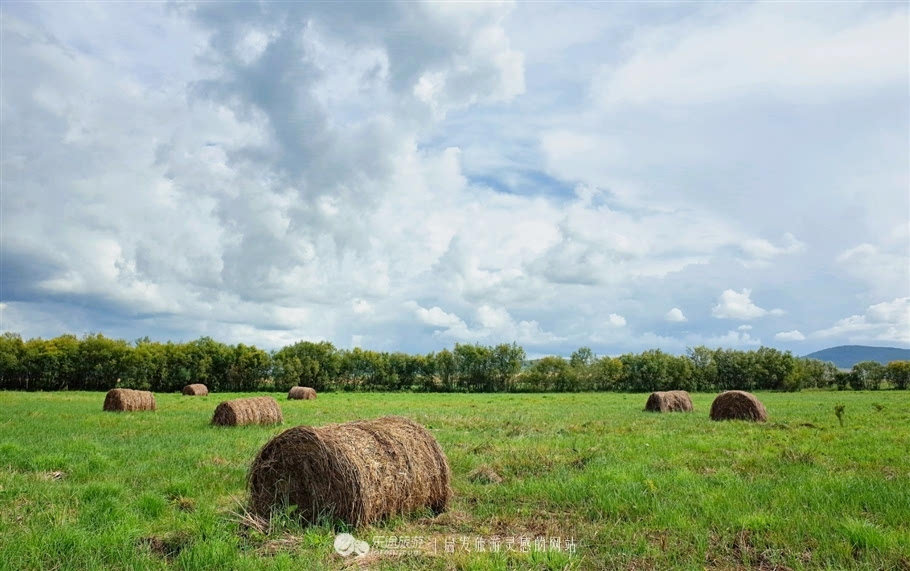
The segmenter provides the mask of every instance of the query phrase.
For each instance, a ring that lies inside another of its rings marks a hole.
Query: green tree
[[[576,379],[573,369],[567,361],[561,357],[555,356],[548,356],[537,360],[523,375],[523,386],[528,390],[539,392],[555,391],[560,392],[576,390]]]
[[[341,356],[330,342],[315,343],[307,341],[301,341],[292,345],[282,348],[273,355],[273,376],[275,381],[276,389],[286,390],[295,385],[310,386],[318,391],[333,390],[338,383],[340,375],[342,362]]]
[[[492,349],[491,364],[492,385],[491,390],[502,392],[511,390],[513,381],[516,376],[521,371],[522,365],[526,357],[524,349],[513,342],[512,344],[501,344]]]
[[[884,378],[894,385],[895,389],[903,390],[907,389],[910,384],[910,361],[891,361],[886,365],[884,373]]]
[[[717,365],[715,361],[715,351],[704,346],[693,347],[687,349],[687,357],[692,365],[694,390],[707,391],[713,391],[718,389],[718,374]]]
[[[614,391],[621,390],[621,385],[623,378],[623,363],[620,359],[605,356],[595,360],[593,364],[589,367],[590,375],[590,380],[588,389],[598,391]]]
[[[19,389],[24,388],[25,380],[26,376],[23,362],[25,350],[25,345],[20,335],[12,332],[5,332],[0,337],[0,389]]]
[[[851,371],[851,384],[855,390],[877,390],[881,387],[881,383],[884,378],[885,368],[880,363],[873,361],[864,361],[855,364]]]
[[[468,392],[491,392],[494,388],[493,350],[489,347],[482,346],[478,344],[456,344],[453,352],[457,374],[457,381],[458,389]]]

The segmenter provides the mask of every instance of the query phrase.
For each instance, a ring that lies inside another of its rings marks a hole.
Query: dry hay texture
[[[734,390],[725,392],[716,397],[711,406],[710,415],[711,420],[742,420],[760,422],[767,422],[767,412],[763,404],[753,394],[743,391]]]
[[[152,392],[128,389],[112,389],[107,393],[103,407],[104,411],[126,412],[137,411],[156,411],[156,401]]]
[[[222,426],[237,426],[255,424],[263,425],[280,424],[283,420],[282,412],[278,403],[273,397],[265,396],[261,397],[242,398],[226,401],[218,405],[213,416],[212,424]]]
[[[288,394],[288,400],[311,400],[317,398],[317,393],[313,388],[296,386],[291,388]]]
[[[182,393],[183,395],[194,396],[206,396],[210,393],[207,388],[204,384],[191,384],[184,387]]]
[[[673,390],[675,391],[655,392],[650,395],[646,403],[645,411],[658,412],[693,412],[693,405],[689,393],[681,390]]]
[[[254,460],[249,474],[250,512],[268,518],[271,512],[295,505],[297,517],[308,523],[315,523],[322,517],[356,526],[368,524],[392,516],[427,508],[436,513],[444,511],[451,497],[451,472],[445,455],[433,435],[424,427],[406,418],[391,416],[378,419],[317,427],[300,426],[284,431],[265,445]]]

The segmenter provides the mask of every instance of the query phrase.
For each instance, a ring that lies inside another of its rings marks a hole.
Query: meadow
[[[208,424],[217,403],[242,394],[213,394],[205,398],[157,393],[158,412],[102,413],[103,392],[0,393],[0,569],[336,569],[340,568],[423,569],[910,569],[910,393],[903,391],[854,392],[806,391],[799,393],[756,393],[769,410],[769,423],[711,422],[707,415],[714,394],[694,393],[695,413],[658,414],[642,412],[647,395],[606,393],[508,394],[322,393],[316,401],[288,401],[276,394],[286,419],[281,427],[218,428]],[[454,499],[448,511],[436,516],[425,512],[352,531],[329,525],[304,527],[278,515],[267,530],[244,514],[246,472],[259,447],[283,429],[300,424],[320,425],[389,414],[405,415],[430,428],[447,455],[453,472]],[[350,531],[374,547],[364,559],[340,558],[331,545],[338,531]],[[834,413],[837,404],[844,404],[842,423]],[[382,547],[405,547],[397,553],[383,552]]]

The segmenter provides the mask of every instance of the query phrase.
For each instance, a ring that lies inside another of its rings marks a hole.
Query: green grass
[[[457,395],[391,394],[322,394],[317,401],[280,401],[285,415],[284,427],[213,428],[208,424],[216,403],[239,395],[199,397],[159,394],[157,413],[102,413],[103,393],[0,393],[0,569],[292,569],[355,566],[333,554],[334,530],[327,526],[305,528],[286,520],[275,521],[267,535],[247,527],[241,517],[247,466],[260,447],[281,429],[300,424],[322,424],[393,414],[406,415],[427,426],[439,439],[453,469],[455,498],[448,513],[400,518],[353,532],[374,545],[379,536],[435,538],[439,553],[426,549],[416,555],[369,555],[367,562],[376,568],[655,569],[678,568],[909,569],[910,555],[910,392],[854,392],[759,393],[771,416],[767,425],[707,420],[712,394],[694,394],[695,414],[659,414],[641,412],[647,395],[607,394]],[[574,537],[579,547],[573,556],[562,551],[469,553],[460,544],[493,537]],[[495,471],[504,482],[469,476],[478,468]],[[456,537],[456,554],[444,554],[444,541]],[[843,428],[833,412],[837,403],[845,404]]]

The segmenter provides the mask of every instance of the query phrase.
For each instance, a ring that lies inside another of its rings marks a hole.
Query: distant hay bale
[[[288,394],[288,400],[311,400],[317,398],[317,393],[313,388],[296,386],[291,388]]]
[[[104,411],[126,412],[139,411],[156,411],[156,401],[152,392],[128,389],[112,389],[107,393],[103,407]]]
[[[340,520],[352,526],[364,525],[395,515],[403,515],[426,507],[438,514],[447,507],[451,494],[451,472],[445,455],[433,435],[424,427],[406,418],[391,416],[378,419],[317,427],[299,426],[285,431],[274,438],[261,449],[251,467],[248,479],[250,491],[250,512],[267,519],[274,510],[280,511],[291,505],[296,506],[296,516],[306,523],[314,523],[322,517]]]
[[[191,384],[184,387],[182,393],[183,395],[194,396],[207,396],[209,392],[205,384]]]
[[[759,422],[767,422],[767,412],[763,404],[753,394],[743,391],[736,390],[725,392],[716,397],[712,404],[710,412],[710,418],[715,421],[724,420],[743,420]]]
[[[681,390],[673,390],[675,391],[655,392],[650,395],[646,403],[645,411],[658,412],[693,412],[693,405],[689,393]]]
[[[256,397],[235,399],[223,402],[218,405],[213,416],[212,424],[222,426],[237,426],[255,424],[263,425],[274,424],[280,424],[283,420],[282,412],[276,400],[272,397],[265,396],[263,397]]]

